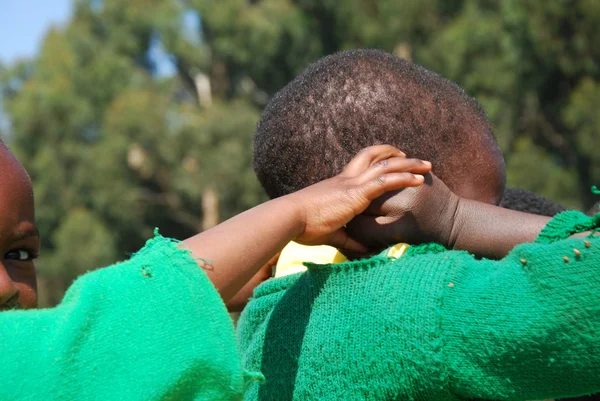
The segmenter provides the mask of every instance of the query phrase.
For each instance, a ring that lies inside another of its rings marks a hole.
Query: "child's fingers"
[[[340,228],[329,236],[327,239],[326,244],[334,247],[339,249],[343,251],[346,250],[355,253],[363,254],[368,251],[367,247],[362,244],[349,236],[344,228]]]
[[[399,232],[399,228],[397,223],[397,219],[385,216],[371,216],[362,214],[357,216],[346,225],[346,232],[353,238],[364,243],[365,245],[379,249],[389,246],[402,241],[402,236]]]
[[[405,157],[405,154],[396,148],[390,145],[376,145],[363,149],[349,162],[340,175],[353,177],[359,174],[369,167],[370,165],[379,161],[387,159],[391,157]]]
[[[370,201],[377,198],[390,191],[408,187],[415,187],[423,184],[425,180],[423,175],[404,172],[406,173],[390,173],[377,176],[371,179],[360,186],[360,190],[363,192],[363,196]]]
[[[432,166],[430,162],[412,158],[396,157],[392,157],[372,164],[363,172],[357,176],[358,181],[366,182],[385,174],[393,173],[408,172],[415,174],[425,174],[431,171]]]
[[[388,203],[390,199],[398,195],[399,192],[410,191],[410,189],[404,188],[400,188],[402,189],[387,192],[381,196],[371,201],[368,207],[363,212],[363,214],[373,216],[382,216],[388,214],[382,209],[384,209],[387,201]]]

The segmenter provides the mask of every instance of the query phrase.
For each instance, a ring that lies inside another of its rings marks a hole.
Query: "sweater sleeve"
[[[232,323],[220,298],[211,283],[186,250],[178,248],[173,241],[157,236],[128,261],[84,275],[73,284],[60,305],[51,309],[32,311],[13,311],[0,313],[0,360],[3,368],[0,400],[117,400],[238,400],[242,398],[243,377]]]
[[[588,217],[578,213],[569,212],[554,219],[542,233],[536,243],[519,245],[502,261],[476,261],[472,259],[457,258],[450,275],[452,282],[445,290],[443,305],[444,351],[451,391],[461,397],[500,400],[544,399],[570,397],[600,392],[600,336],[597,331],[600,326],[600,237],[565,238],[575,232],[593,229],[598,226],[598,217]]]

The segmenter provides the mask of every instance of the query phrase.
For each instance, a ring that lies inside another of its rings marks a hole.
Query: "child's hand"
[[[368,148],[360,152],[339,175],[294,193],[264,203],[242,213],[212,228],[185,240],[182,245],[204,259],[198,259],[198,264],[206,273],[225,302],[231,300],[274,254],[280,251],[290,240],[295,240],[308,244],[329,244],[347,251],[364,252],[368,249],[345,233],[344,225],[367,208],[370,202],[388,191],[423,184],[423,175],[430,171],[431,163],[413,159],[406,159],[404,154],[392,146],[381,145]]]
[[[453,226],[459,201],[459,197],[450,191],[446,185],[430,172],[425,177],[425,184],[414,188],[407,188],[387,194],[372,202],[366,211],[347,224],[347,230],[351,237],[368,246],[373,251],[377,251],[400,242],[415,244],[427,242],[435,242],[451,247]]]
[[[350,220],[364,211],[372,201],[387,192],[403,188],[420,186],[424,181],[423,175],[431,171],[431,163],[416,159],[407,159],[403,153],[390,145],[379,145],[364,149],[350,162],[340,174],[330,179],[320,182],[295,193],[285,196],[300,206],[301,217],[305,223],[302,232],[295,240],[305,244],[326,244],[345,250],[356,252],[366,252],[365,246],[348,236],[344,227]]]

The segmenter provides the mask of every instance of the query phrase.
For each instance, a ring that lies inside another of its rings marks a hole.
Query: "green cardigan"
[[[52,309],[32,311],[12,311],[0,313],[0,355],[1,367],[0,400],[45,400],[240,400],[243,395],[243,375],[233,327],[222,301],[206,276],[189,254],[170,240],[157,236],[129,261],[85,275],[75,282],[60,305]]]
[[[551,221],[534,244],[521,244],[501,261],[477,260],[467,252],[446,250],[434,245],[412,247],[406,255],[396,260],[380,257],[334,265],[309,265],[306,273],[269,280],[256,289],[254,296],[238,322],[238,335],[245,369],[261,370],[267,380],[263,385],[251,384],[244,400],[426,400],[431,401],[471,399],[516,400],[559,398],[600,392],[600,238],[566,239],[571,233],[585,231],[598,226],[600,214],[592,218],[573,212],[565,212]]]

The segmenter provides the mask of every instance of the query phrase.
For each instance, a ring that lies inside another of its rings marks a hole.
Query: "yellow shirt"
[[[274,277],[280,277],[306,271],[306,267],[302,262],[307,262],[319,264],[324,264],[341,263],[348,260],[340,251],[333,247],[329,246],[309,246],[300,244],[292,241],[281,251],[274,273]],[[399,258],[405,253],[409,246],[408,244],[400,243],[388,249],[386,255],[392,258]]]

